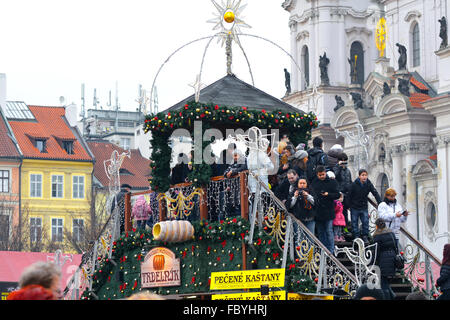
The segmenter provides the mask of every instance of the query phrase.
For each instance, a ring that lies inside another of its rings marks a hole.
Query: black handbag
[[[403,270],[406,262],[406,259],[399,253],[396,241],[394,237],[393,238],[393,234],[391,231],[391,235],[393,239],[395,247],[396,254],[394,260],[394,264],[396,269],[399,270]]]

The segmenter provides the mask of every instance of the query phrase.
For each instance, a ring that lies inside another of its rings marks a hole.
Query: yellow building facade
[[[40,228],[44,237],[55,243],[61,242],[61,246],[68,247],[64,242],[66,232],[70,232],[75,238],[79,236],[79,227],[85,227],[89,220],[91,201],[91,193],[93,166],[92,162],[57,161],[32,159],[24,159],[22,167],[22,188],[21,192],[23,214],[28,216],[30,224],[30,237],[36,238],[34,233]]]

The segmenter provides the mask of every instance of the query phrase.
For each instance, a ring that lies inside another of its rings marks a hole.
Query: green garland
[[[194,121],[202,121],[203,134],[206,127],[235,128],[249,128],[254,126],[267,129],[278,129],[289,134],[290,140],[296,145],[300,143],[307,143],[311,136],[311,130],[317,127],[319,123],[316,116],[312,113],[287,112],[280,110],[269,112],[265,110],[251,110],[246,107],[231,107],[199,103],[192,101],[176,111],[147,115],[144,124],[144,133],[151,132],[153,137],[151,143],[153,150],[151,158],[152,178],[149,182],[153,190],[160,192],[166,192],[171,184],[169,180],[171,155],[168,140],[174,130],[182,128],[193,132]],[[204,163],[195,165],[193,170],[188,178],[197,187],[207,185],[211,176],[211,170],[209,165]],[[201,146],[204,148],[210,143],[203,141]]]
[[[193,239],[182,243],[166,243],[152,240],[152,232],[137,230],[123,234],[114,244],[112,261],[106,258],[100,259],[98,268],[93,275],[93,292],[84,291],[81,299],[93,299],[97,297],[101,300],[125,298],[140,290],[140,264],[144,258],[143,249],[147,251],[156,246],[163,246],[171,249],[180,260],[181,266],[181,287],[163,287],[151,290],[160,295],[190,293],[209,292],[210,276],[211,272],[238,270],[242,270],[242,243],[247,240],[250,225],[248,221],[239,217],[230,218],[217,222],[198,221],[192,223],[196,232]],[[257,269],[280,268],[282,253],[275,242],[264,232],[260,231],[255,234],[253,245],[247,247],[247,269]],[[315,284],[313,280],[301,274],[299,267],[295,264],[288,264],[286,268],[286,281],[285,290],[292,292],[315,292]]]

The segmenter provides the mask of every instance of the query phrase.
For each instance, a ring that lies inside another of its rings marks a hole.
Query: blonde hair
[[[390,196],[396,196],[397,194],[395,190],[396,189],[390,188],[388,188],[385,192],[385,197]]]

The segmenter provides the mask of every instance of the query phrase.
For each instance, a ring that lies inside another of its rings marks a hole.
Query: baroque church
[[[447,19],[450,8],[450,0],[285,0],[281,6],[290,13],[289,21],[292,63],[291,68],[291,87],[282,100],[302,110],[315,112],[320,122],[319,127],[313,131],[313,136],[323,137],[325,151],[337,143],[342,145],[348,156],[353,179],[357,178],[359,168],[368,169],[370,179],[382,196],[389,186],[397,190],[397,200],[412,213],[403,227],[441,259],[443,245],[450,241],[450,112],[450,48],[447,35]],[[401,241],[404,245],[407,241],[404,236]]]

